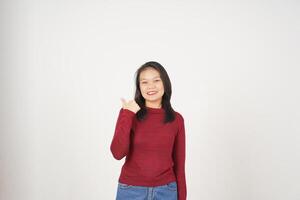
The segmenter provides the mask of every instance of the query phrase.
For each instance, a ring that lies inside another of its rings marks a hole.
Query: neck
[[[146,104],[145,106],[149,108],[162,108],[162,105],[160,104],[153,104],[149,103],[151,104],[147,103]]]

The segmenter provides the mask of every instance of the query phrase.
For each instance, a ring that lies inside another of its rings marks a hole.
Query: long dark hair
[[[170,101],[172,92],[172,88],[170,79],[166,71],[163,66],[159,63],[154,61],[149,61],[144,64],[138,68],[135,74],[135,83],[136,87],[135,94],[135,100],[136,102],[140,107],[141,108],[136,114],[138,120],[142,120],[146,118],[147,112],[145,104],[145,100],[141,93],[139,83],[140,73],[145,70],[145,69],[150,67],[158,71],[160,75],[160,77],[163,83],[164,89],[164,94],[162,97],[162,108],[164,109],[165,113],[164,123],[166,123],[174,121],[175,117],[175,112],[172,107]]]

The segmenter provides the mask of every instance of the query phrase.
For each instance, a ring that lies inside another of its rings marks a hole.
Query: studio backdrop
[[[1,91],[0,106],[0,200],[115,200],[119,173],[124,160],[115,160],[109,150],[119,110],[122,105],[120,98],[134,99],[134,74],[137,68],[147,61],[156,61],[162,64],[168,72],[172,83],[172,92],[171,102],[174,109],[182,114],[185,120],[186,138],[186,175],[188,200],[295,200],[300,198],[300,108],[299,71],[300,61],[300,1],[285,0],[273,1],[191,1],[127,1],[89,0],[85,1],[49,0],[3,0],[0,4],[1,29],[0,84]]]

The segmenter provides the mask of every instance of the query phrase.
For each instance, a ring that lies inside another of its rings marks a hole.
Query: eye
[[[156,82],[161,81],[158,79],[156,80],[154,81]]]

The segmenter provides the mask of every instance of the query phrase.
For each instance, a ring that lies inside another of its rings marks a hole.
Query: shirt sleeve
[[[132,124],[135,114],[135,113],[127,109],[120,108],[119,115],[115,126],[115,130],[113,138],[110,147],[112,154],[115,159],[120,160],[128,154],[129,150],[130,140],[130,136]]]
[[[175,140],[173,152],[174,167],[174,171],[176,176],[178,188],[178,200],[186,200],[187,196],[186,178],[185,175],[185,154],[186,150],[185,133],[184,119],[179,113],[178,118],[178,131]]]

